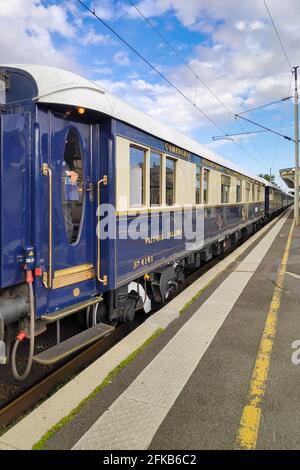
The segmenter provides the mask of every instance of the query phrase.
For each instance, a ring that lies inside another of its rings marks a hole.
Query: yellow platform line
[[[237,437],[237,448],[241,450],[252,450],[256,448],[257,439],[259,428],[261,412],[261,404],[265,393],[268,374],[274,338],[275,338],[278,315],[280,307],[283,284],[289,253],[291,245],[292,235],[294,228],[294,221],[293,222],[287,240],[278,275],[272,299],[266,321],[251,380],[247,403],[243,410]]]

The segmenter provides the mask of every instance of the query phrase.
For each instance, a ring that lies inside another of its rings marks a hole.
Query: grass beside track
[[[179,315],[182,315],[194,302],[211,284],[217,280],[217,279],[221,274],[221,272],[217,273],[216,274],[210,281],[208,281],[206,285],[202,288],[179,310]]]
[[[138,348],[125,359],[109,373],[101,383],[95,390],[77,405],[68,415],[63,418],[45,433],[41,438],[32,448],[32,450],[43,450],[44,447],[47,441],[51,438],[61,429],[71,421],[73,420],[89,401],[93,399],[99,392],[103,388],[110,384],[115,377],[128,365],[155,339],[165,330],[159,328]]]

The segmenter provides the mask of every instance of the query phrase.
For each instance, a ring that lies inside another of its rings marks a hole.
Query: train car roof
[[[265,178],[260,178],[265,185],[266,186],[270,187],[280,192],[289,196],[291,196],[291,194],[287,191],[282,189],[275,184],[270,182],[269,181],[264,179]]]
[[[41,65],[19,64],[7,64],[0,67],[6,69],[17,69],[25,72],[33,78],[36,84],[38,90],[38,94],[34,100],[41,103],[66,105],[80,107],[97,111],[129,124],[135,127],[197,155],[201,156],[220,165],[265,184],[266,180],[250,173],[207,147],[153,118],[149,115],[139,110],[106,90],[97,84],[74,73],[63,69]]]

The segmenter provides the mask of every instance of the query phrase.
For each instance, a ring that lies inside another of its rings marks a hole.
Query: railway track
[[[53,392],[60,385],[66,381],[66,379],[78,373],[90,363],[97,359],[143,322],[149,315],[143,314],[137,316],[138,320],[134,322],[121,324],[110,334],[94,343],[58,368],[53,371],[47,376],[27,390],[15,399],[4,406],[0,411],[0,434],[6,428],[21,417]],[[198,278],[235,250],[239,246],[253,235],[250,235],[241,240],[238,244],[209,261],[187,277],[181,287],[170,297],[169,301],[175,297]],[[155,309],[151,312],[153,313],[159,309]]]
[[[0,431],[18,419],[48,395],[67,378],[77,373],[91,362],[98,358],[130,332],[134,327],[130,324],[122,324],[111,334],[94,343],[89,347],[81,352],[75,357],[51,373],[50,374],[14,400],[9,403],[0,410]]]

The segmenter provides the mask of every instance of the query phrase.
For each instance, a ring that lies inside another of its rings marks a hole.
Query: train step
[[[100,323],[78,334],[73,336],[62,342],[44,351],[37,355],[35,355],[33,359],[40,364],[45,365],[50,365],[58,362],[70,355],[91,344],[101,338],[111,333],[115,329],[112,326]]]
[[[61,319],[65,318],[67,316],[85,309],[90,306],[98,303],[103,301],[103,297],[94,297],[94,298],[75,304],[68,307],[60,310],[56,312],[42,315],[41,318],[42,320],[47,322],[48,323],[54,322]]]

